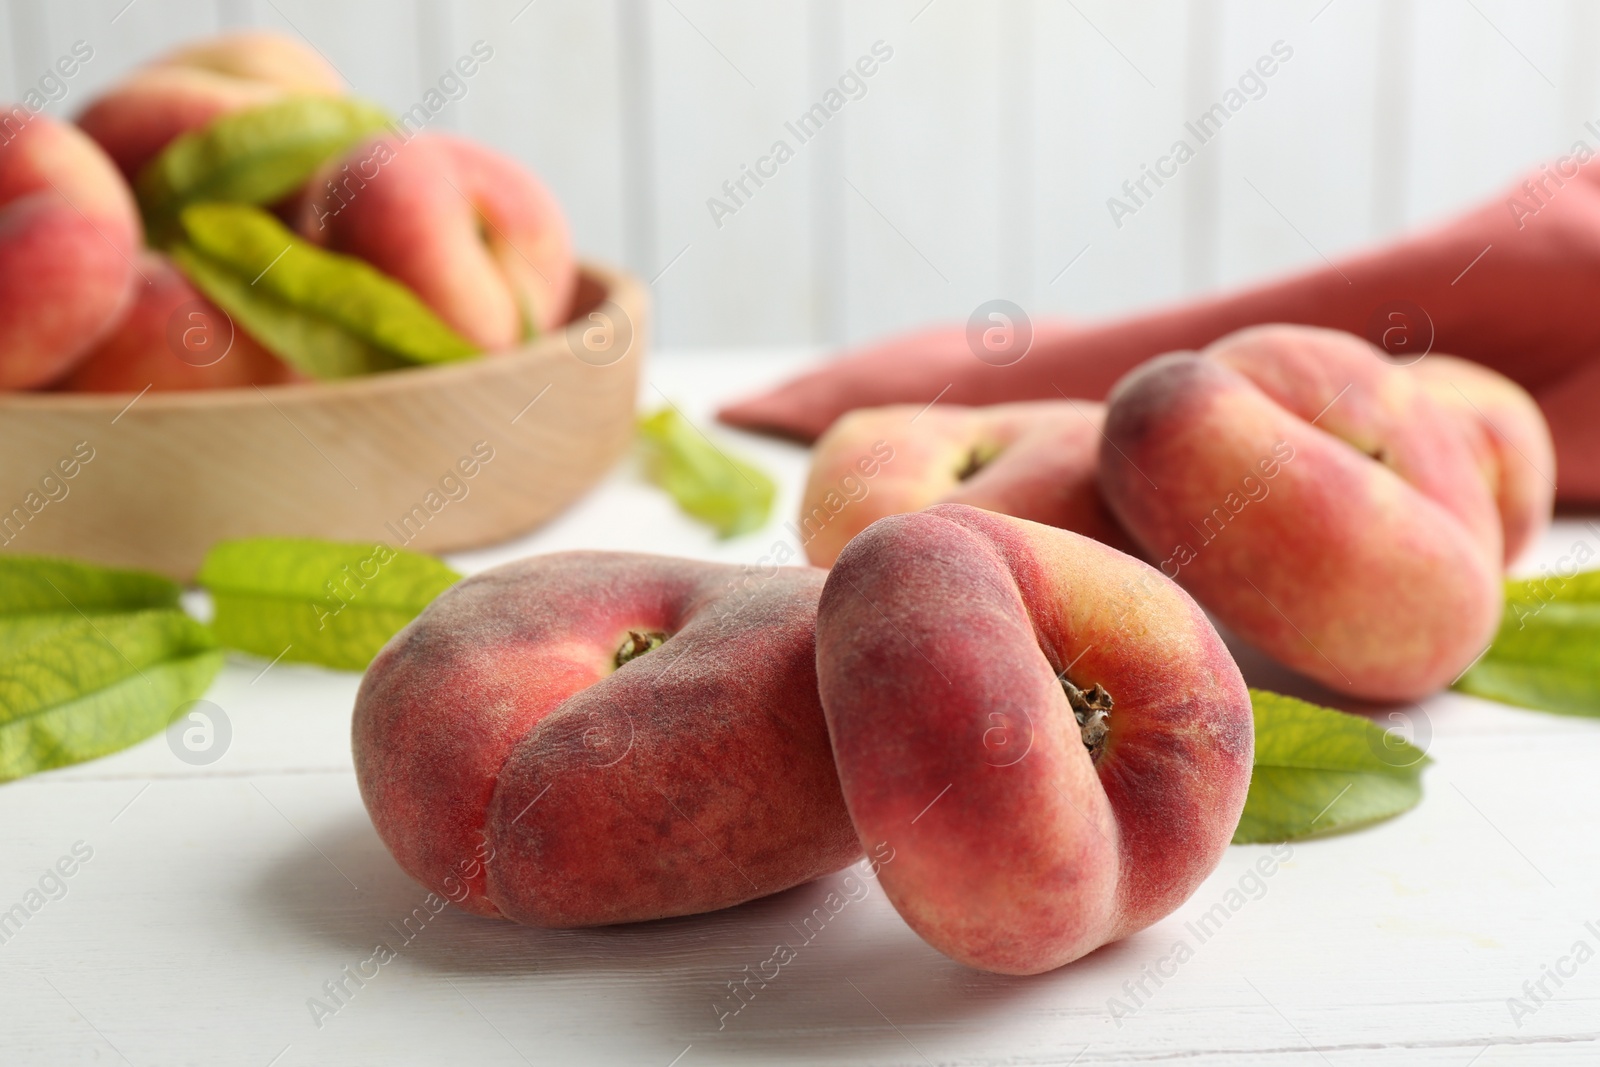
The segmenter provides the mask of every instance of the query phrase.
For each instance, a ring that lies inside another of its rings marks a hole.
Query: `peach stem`
[[[1080,729],[1084,746],[1089,751],[1092,761],[1097,763],[1103,751],[1105,738],[1109,732],[1108,718],[1113,706],[1113,699],[1103,686],[1096,684],[1087,693],[1063,676],[1061,682]]]

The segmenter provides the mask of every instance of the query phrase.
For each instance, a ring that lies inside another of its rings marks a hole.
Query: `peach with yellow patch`
[[[1443,406],[1461,417],[1483,476],[1495,498],[1501,516],[1505,563],[1514,562],[1547,530],[1552,519],[1556,487],[1556,454],[1548,423],[1532,396],[1509,378],[1481,364],[1446,355],[1430,355],[1413,366],[1427,391]]]
[[[267,31],[241,31],[200,41],[165,55],[139,69],[91,102],[77,120],[80,127],[105,149],[129,181],[135,181],[145,166],[178,136],[203,128],[226,114],[278,101],[289,95],[337,96],[345,92],[341,77],[318,53],[291,37]]]
[[[1128,551],[1132,546],[1101,498],[1094,479],[1105,406],[1091,401],[1060,400],[1011,403],[985,407],[900,405],[852,411],[839,419],[816,444],[800,514],[808,558],[815,565],[830,566],[851,538],[880,518],[944,503],[961,503],[1067,529]],[[866,462],[873,460],[873,476],[864,477]]]

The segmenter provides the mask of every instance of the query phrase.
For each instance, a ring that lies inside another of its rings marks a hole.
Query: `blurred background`
[[[305,38],[363,95],[397,112],[427,107],[430,128],[466,132],[535,167],[564,203],[584,255],[624,264],[653,284],[658,346],[838,345],[933,320],[964,320],[981,301],[1005,296],[1037,315],[1100,316],[1304,266],[1454,211],[1497,190],[1508,178],[1583,141],[1600,146],[1600,4],[1589,0],[1192,0],[1132,5],[1111,0],[827,0],[754,4],[723,0],[51,0],[0,0],[0,91],[14,101],[39,88],[54,115],[70,117],[111,80],[178,43],[229,28],[267,26]],[[94,53],[73,79],[43,83],[54,61],[82,40]],[[493,54],[470,79],[451,68],[481,40]],[[1172,149],[1182,139],[1194,153],[1179,164]]]

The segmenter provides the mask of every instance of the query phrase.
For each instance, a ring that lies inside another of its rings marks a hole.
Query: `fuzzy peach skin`
[[[177,136],[203,127],[225,114],[273,102],[291,94],[335,96],[345,92],[341,77],[318,53],[291,37],[266,31],[244,31],[217,36],[169,53],[134,73],[91,102],[77,120],[79,125],[106,150],[131,183],[145,166]]]
[[[897,405],[851,412],[834,424],[815,446],[799,519],[811,563],[830,567],[849,539],[883,516],[916,511],[940,502],[962,503],[1078,532],[1127,551],[1133,547],[1101,499],[1094,478],[1105,408],[1097,402],[1061,400],[1013,403],[986,407]]]
[[[518,561],[469,578],[437,600],[388,644],[365,673],[354,712],[353,747],[360,791],[378,832],[401,866],[420,882],[472,912],[551,928],[626,922],[707,911],[772,893],[841,868],[862,855],[839,792],[815,680],[815,610],[824,574],[808,568],[782,568],[773,577],[746,581],[746,568],[635,554],[570,552]],[[616,666],[630,633],[667,635],[661,646]]]
[[[295,372],[232,322],[227,315],[203,297],[163,254],[147,250],[137,261],[145,283],[138,286],[135,302],[111,334],[98,344],[57,386],[63,390],[87,392],[127,392],[199,389],[274,384],[296,379]]]
[[[1137,368],[1113,389],[1099,469],[1100,487],[1113,511],[1154,560],[1232,630],[1277,660],[1342,693],[1379,700],[1415,699],[1449,684],[1486,647],[1500,616],[1502,544],[1499,513],[1457,416],[1441,407],[1412,376],[1381,359],[1364,341],[1336,332],[1300,327],[1259,327],[1223,338],[1200,355],[1171,354]]]
[[[0,389],[32,388],[45,384],[66,371],[112,329],[131,301],[136,280],[134,257],[142,239],[142,227],[130,190],[102,151],[76,128],[18,106],[0,115]]]
[[[1531,395],[1510,379],[1482,365],[1447,355],[1430,355],[1412,368],[1428,392],[1444,407],[1459,414],[1484,477],[1496,499],[1502,522],[1505,562],[1513,562],[1547,530],[1551,522],[1557,482],[1554,444],[1545,416]]]
[[[819,685],[846,802],[862,842],[887,842],[893,856],[878,872],[890,901],[922,938],[957,961],[989,971],[1026,975],[1052,969],[1158,921],[1187,899],[1222,858],[1243,808],[1252,768],[1253,728],[1250,699],[1238,669],[1204,613],[1180,588],[1144,563],[1081,535],[965,506],[949,504],[880,520],[848,544],[830,573],[819,605],[817,651]],[[1088,693],[1101,685],[1112,704],[1098,756],[1092,755],[1062,681]]]
[[[534,334],[553,329],[567,320],[577,279],[569,228],[559,204],[539,179],[520,163],[476,143],[444,134],[420,133],[407,140],[385,136],[366,142],[330,164],[310,183],[297,217],[301,234],[335,251],[361,258],[406,284],[454,329],[489,352],[510,349]]]

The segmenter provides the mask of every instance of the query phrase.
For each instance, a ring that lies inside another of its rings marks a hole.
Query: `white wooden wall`
[[[496,54],[437,124],[478,137],[535,166],[562,197],[586,254],[625,263],[655,284],[658,346],[825,344],[859,340],[932,319],[965,319],[979,302],[1003,295],[1036,314],[1101,315],[1304,265],[1471,203],[1532,162],[1563,153],[1600,114],[1600,5],[1593,0],[1212,0],[1136,4],[1111,0],[456,0],[0,0],[0,91],[18,96],[77,38],[92,43],[96,55],[53,110],[69,115],[122,72],[174,44],[221,28],[261,24],[304,36],[330,59],[362,94],[398,110],[408,107],[478,38]],[[1280,39],[1294,56],[1137,215],[1114,227],[1105,203]],[[796,140],[784,129],[879,39],[894,51],[867,87],[719,229],[705,202],[778,139]]]

